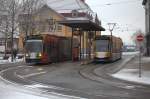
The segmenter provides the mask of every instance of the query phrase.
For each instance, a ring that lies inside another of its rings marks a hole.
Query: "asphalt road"
[[[10,83],[14,85],[16,87],[21,86],[21,88],[34,89],[39,90],[46,95],[53,93],[65,94],[66,96],[64,97],[67,97],[71,99],[79,99],[79,97],[87,98],[92,99],[149,99],[150,95],[150,87],[127,82],[126,81],[122,81],[111,77],[111,76],[107,75],[115,72],[122,68],[122,64],[131,56],[124,56],[123,59],[117,62],[106,64],[98,64],[80,65],[80,63],[72,63],[70,62],[58,64],[54,64],[39,66],[28,66],[19,64],[18,66],[6,66],[6,69],[4,65],[0,67],[1,71],[1,76],[5,81]]]

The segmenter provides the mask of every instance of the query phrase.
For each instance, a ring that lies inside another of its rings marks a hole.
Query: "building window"
[[[72,28],[68,27],[68,32],[72,33]]]
[[[78,17],[78,11],[76,10],[72,10],[72,17]]]
[[[0,18],[0,26],[2,26],[2,20],[3,20],[1,15]]]
[[[4,46],[5,45],[5,41],[4,40],[0,40],[0,46]]]
[[[57,25],[57,30],[58,32],[62,32],[62,25]]]
[[[47,19],[48,24],[49,28],[48,31],[50,32],[55,31],[56,27],[56,19],[50,18],[52,19]]]

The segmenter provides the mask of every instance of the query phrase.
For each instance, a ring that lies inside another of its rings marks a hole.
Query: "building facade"
[[[23,42],[26,35],[25,34],[29,35],[38,34],[48,34],[67,37],[72,37],[72,28],[71,28],[67,26],[58,24],[58,21],[70,20],[74,20],[83,21],[83,20],[88,21],[86,20],[90,21],[96,25],[99,26],[101,25],[101,22],[98,17],[97,14],[92,11],[90,7],[86,4],[85,0],[63,0],[59,1],[55,0],[48,0],[46,5],[43,6],[39,11],[35,13],[34,18],[33,16],[34,21],[35,22],[31,23],[29,27],[33,27],[32,29],[27,32],[29,33],[25,33],[26,31],[26,22],[29,23],[27,21],[23,20],[31,15],[24,14],[20,15],[19,19],[20,27],[20,38],[19,42]],[[90,51],[88,50],[94,49],[94,43],[91,42],[91,40],[93,41],[95,40],[90,38],[95,38],[90,34],[94,34],[95,32],[94,30],[93,33],[89,33],[89,31],[82,31],[84,32],[81,38],[78,36],[73,36],[81,41],[80,39],[82,39],[81,46],[79,47],[82,47],[82,51],[80,51],[80,53],[85,52],[93,53],[94,51],[92,50],[92,52],[88,52]],[[20,45],[20,49],[23,49],[23,43],[18,44]],[[101,32],[99,31],[96,32],[97,35],[101,35]],[[79,34],[81,33],[77,33],[75,34]],[[77,32],[79,32],[78,30]]]
[[[146,19],[145,23],[146,29],[145,27],[146,32],[145,30],[146,34],[146,43],[147,51],[146,55],[149,56],[150,56],[150,0],[143,0],[143,3],[142,4],[144,5],[145,13],[145,21]]]
[[[55,0],[50,0],[47,2],[50,7],[54,9],[59,13],[65,17],[67,19],[65,20],[74,21],[84,21],[88,20],[94,23],[98,26],[101,26],[101,21],[99,19],[97,14],[93,12],[93,11],[88,5],[85,1],[86,0],[61,0],[59,3]],[[95,31],[90,31],[90,34],[89,31],[81,31],[83,32],[81,36],[81,43],[80,48],[81,46],[80,54],[85,54],[81,56],[88,55],[87,53],[92,54],[93,56],[94,52],[94,36],[93,36]],[[96,31],[96,35],[101,35],[101,31]],[[78,35],[77,38],[80,38]],[[81,33],[76,33],[79,34]],[[78,30],[77,32],[79,32]],[[89,56],[88,58],[90,58]]]
[[[54,0],[48,0],[47,4],[49,4],[47,5],[56,11],[61,14],[68,20],[90,20],[100,25],[101,25],[101,22],[98,17],[96,13],[94,12],[93,11],[88,5],[85,1],[86,0],[61,0],[58,4],[58,1]]]
[[[28,33],[27,34],[25,33],[27,28],[26,28],[28,23],[25,22],[28,20],[23,20],[29,15],[25,14],[21,14],[19,17],[19,22],[20,25],[19,29],[20,33],[19,46],[20,44],[19,49],[22,50],[23,50],[23,43],[26,36],[32,35],[45,34],[49,34],[58,36],[67,37],[71,37],[71,28],[58,24],[57,21],[65,20],[65,17],[58,13],[54,10],[49,7],[50,6],[45,5],[34,14],[33,19],[34,21],[31,22],[28,27],[31,27],[27,29]]]

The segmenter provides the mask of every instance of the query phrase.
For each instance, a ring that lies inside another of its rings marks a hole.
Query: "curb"
[[[118,72],[125,67],[127,63],[128,63],[136,57],[136,55],[133,56],[126,60],[122,63],[121,64],[120,68],[119,68],[114,71],[113,70],[113,74]],[[94,71],[95,71],[95,70],[94,69]],[[109,73],[109,75],[110,75],[110,74]]]

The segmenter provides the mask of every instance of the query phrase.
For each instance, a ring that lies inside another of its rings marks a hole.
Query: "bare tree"
[[[23,15],[23,19],[21,21],[23,20],[23,30],[25,30],[25,33],[26,37],[29,33],[33,33],[34,32],[35,24],[34,19],[34,15],[42,5],[45,2],[42,0],[0,0],[0,20],[3,20],[3,22],[1,26],[0,25],[0,29],[4,34],[5,32],[5,38],[6,38],[5,42],[7,42],[8,34],[10,37],[11,45],[10,49],[11,47],[11,61],[13,61],[13,57],[14,41],[14,34],[18,32],[19,32],[18,29],[20,24],[18,23],[21,23],[19,17],[21,15]]]
[[[8,16],[8,14],[6,10],[6,1],[4,0],[0,0],[0,33],[4,35],[5,42],[4,47],[5,45],[5,57],[6,55],[7,44],[8,34],[9,28],[8,25],[9,25],[8,18],[7,14]]]
[[[10,43],[11,47],[10,45],[11,51],[11,61],[13,61],[13,57],[14,43],[14,35],[17,31],[18,26],[18,22],[17,19],[18,21],[18,16],[20,12],[20,6],[21,8],[20,3],[21,3],[20,0],[4,0],[3,3],[3,13],[6,13],[2,16],[4,16],[5,20],[2,21],[5,21],[5,24],[3,24],[5,27],[5,33],[9,35],[10,35],[10,41],[11,45]]]
[[[45,4],[44,0],[23,0],[22,5],[23,11],[21,12],[23,12],[20,16],[19,20],[20,20],[21,27],[24,33],[25,33],[25,37],[29,35],[34,33],[35,32],[36,24],[39,24],[37,23],[36,23],[34,17],[36,12],[37,13],[39,9],[40,8]]]
[[[0,33],[4,35],[5,45],[4,44],[5,48],[5,57],[6,55],[7,45],[8,33],[9,29],[8,24],[9,26],[8,21],[8,19],[6,15],[4,14],[2,15],[1,13],[0,18],[0,22],[1,20],[0,27]]]

